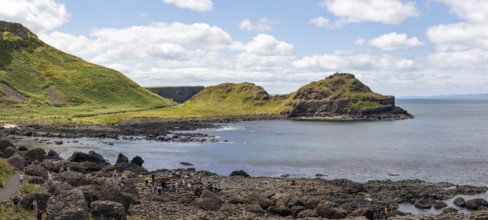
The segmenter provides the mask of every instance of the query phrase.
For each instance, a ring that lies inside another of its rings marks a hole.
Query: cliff
[[[289,101],[281,114],[293,118],[311,120],[384,120],[405,119],[414,118],[411,114],[399,107],[395,106],[395,98],[392,96],[384,96],[374,92],[351,74],[345,73],[336,73],[322,80],[310,83],[302,87],[290,95]]]

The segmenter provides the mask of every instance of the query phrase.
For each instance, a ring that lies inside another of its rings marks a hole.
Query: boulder
[[[36,176],[47,179],[47,176],[48,172],[44,167],[39,164],[32,164],[24,168],[25,174],[32,176]]]
[[[91,215],[96,219],[109,219],[126,220],[126,213],[123,205],[119,203],[111,201],[96,201],[92,203],[91,204]]]
[[[338,219],[345,218],[347,215],[347,211],[339,207],[334,207],[336,206],[334,203],[326,201],[323,202],[322,202],[315,208],[315,212],[319,217],[323,217],[331,219]]]
[[[145,162],[144,161],[140,156],[135,156],[131,161],[132,164],[135,164],[141,167],[143,166],[141,165]]]
[[[2,157],[5,158],[9,158],[14,155],[14,154],[18,152],[18,150],[14,147],[9,147],[3,151]]]
[[[193,164],[189,162],[180,162],[181,165],[186,166],[193,166]]]
[[[247,211],[258,214],[264,214],[265,211],[264,211],[260,205],[256,204],[249,204],[251,205],[247,205],[246,208]]]
[[[471,210],[476,210],[488,207],[488,202],[486,200],[479,198],[475,198],[477,199],[473,199],[466,201],[465,205],[466,209]]]
[[[195,199],[193,203],[196,207],[200,208],[207,211],[218,211],[220,208],[222,204],[222,200],[218,197],[218,195],[208,190],[204,190],[199,198]]]
[[[293,217],[297,217],[299,213],[307,209],[303,206],[293,206],[291,209],[291,214]]]
[[[437,209],[442,209],[448,206],[445,202],[440,201],[438,202],[437,202],[434,204],[434,208]]]
[[[64,142],[62,140],[59,140],[54,142],[56,145],[62,145]]]
[[[19,170],[23,170],[25,165],[26,161],[24,157],[17,153],[16,153],[8,159],[9,163],[16,169]]]
[[[68,165],[69,162],[63,161],[65,160],[48,159],[43,161],[42,160],[41,165],[44,167],[49,171],[54,172],[60,172],[61,170],[65,170],[65,169]]]
[[[74,187],[91,184],[90,183],[89,179],[85,177],[82,173],[69,171],[67,172],[65,172],[54,175],[54,179],[60,181],[65,182],[69,184]]]
[[[128,163],[129,162],[128,157],[121,153],[120,152],[117,158],[116,164],[124,163]]]
[[[71,170],[75,172],[86,173],[94,172],[102,170],[103,166],[103,165],[96,163],[88,161],[83,162],[79,163],[75,162],[70,162]]]
[[[104,172],[110,171],[113,172],[113,170],[117,170],[120,174],[121,173],[125,171],[129,171],[133,173],[141,174],[145,174],[149,172],[144,168],[135,164],[131,163],[120,163],[113,166],[107,166],[102,169],[103,173]]]
[[[40,148],[33,148],[35,149],[31,149],[26,152],[26,158],[31,161],[41,161],[43,160],[46,153],[44,149]]]
[[[136,196],[134,196],[121,190],[118,184],[119,182],[114,179],[111,178],[99,183],[98,184],[97,191],[100,193],[99,198],[101,200],[111,201],[121,203],[127,211],[132,204],[136,202]]]
[[[291,214],[291,210],[287,207],[282,205],[275,205],[277,206],[272,206],[267,209],[267,212],[274,215],[285,216],[287,216]]]
[[[232,171],[230,175],[228,176],[239,176],[246,177],[250,177],[249,173],[248,175],[244,170],[235,170],[237,171]]]
[[[107,163],[105,159],[99,154],[93,151],[89,151],[89,153],[88,154],[81,152],[74,152],[72,156],[70,157],[70,161],[75,162],[83,162],[87,161],[92,162],[99,164],[106,165]]]
[[[44,184],[45,182],[45,180],[41,177],[34,176],[32,177],[28,180],[29,185],[30,184]]]
[[[444,214],[454,213],[458,213],[458,210],[454,208],[450,207],[446,208],[441,212]]]
[[[319,203],[321,202],[321,198],[315,196],[311,197],[306,196],[302,198],[303,206],[307,208],[312,210],[316,208]]]
[[[101,195],[99,191],[92,185],[83,185],[85,186],[80,186],[75,189],[77,189],[81,190],[83,194],[88,206],[92,206],[91,205],[92,202],[100,199]]]
[[[48,151],[47,155],[49,158],[56,159],[60,159],[60,158],[59,154],[55,151],[51,149],[51,150]]]
[[[272,206],[274,206],[274,201],[268,198],[262,194],[261,193],[253,192],[246,196],[246,202],[250,204],[256,204],[260,205],[263,209],[267,209]]]
[[[435,201],[429,198],[422,198],[420,199],[415,202],[415,206],[416,208],[425,209],[429,209],[434,205]]]
[[[456,206],[461,207],[465,207],[465,203],[466,203],[464,199],[465,198],[459,197],[457,197],[453,202]]]
[[[22,145],[17,148],[19,152],[20,151],[28,151],[28,148],[24,145]]]
[[[46,212],[50,214],[47,216],[47,220],[85,220],[89,219],[89,215],[88,208],[87,204],[81,191],[76,189],[66,191],[57,196],[53,196],[48,200]]]
[[[73,189],[73,187],[69,184],[65,182],[57,181],[53,181],[49,187],[47,191],[53,195],[59,195],[65,191],[67,191]]]
[[[314,210],[307,209],[305,210],[301,211],[303,212],[298,213],[297,217],[300,218],[312,218],[317,217],[317,215]]]
[[[32,209],[32,202],[35,200],[37,200],[38,208],[44,210],[46,209],[48,200],[52,196],[48,193],[44,192],[36,192],[32,193],[24,195],[20,202],[21,206],[25,208],[26,209]]]
[[[16,148],[15,147],[10,141],[11,140],[5,139],[0,139],[0,151],[4,152],[8,147],[12,147]]]
[[[366,207],[361,207],[363,208],[358,208],[351,212],[347,217],[364,217],[368,219],[373,219],[374,217],[374,210],[373,212],[372,208]]]

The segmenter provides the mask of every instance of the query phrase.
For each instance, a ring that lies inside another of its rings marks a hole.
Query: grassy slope
[[[117,71],[89,63],[79,58],[62,52],[40,41],[36,36],[26,29],[20,32],[18,31],[19,25],[0,23],[0,82],[13,88],[29,99],[24,102],[4,102],[11,107],[0,110],[0,116],[19,116],[62,115],[74,116],[79,115],[138,110],[175,105],[172,101],[160,97],[141,87]],[[55,89],[58,94],[69,102],[60,104],[51,102],[50,97],[45,91],[49,86]]]
[[[316,101],[326,102],[340,100],[351,100],[355,103],[354,107],[362,110],[370,108],[374,108],[381,105],[375,101],[383,98],[383,96],[374,92],[367,86],[357,79],[351,74],[337,73],[322,80],[309,83],[301,88],[291,95],[292,102],[303,101],[301,102]]]
[[[237,84],[229,83],[225,83],[214,86],[207,87],[188,101],[181,105],[162,109],[116,114],[98,116],[86,118],[76,119],[80,122],[115,123],[125,120],[141,117],[176,118],[185,117],[225,116],[245,115],[270,114],[278,115],[282,110],[287,97],[277,97],[269,96],[267,92],[262,88],[251,83],[246,82]]]

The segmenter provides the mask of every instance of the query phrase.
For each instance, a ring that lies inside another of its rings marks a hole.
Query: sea
[[[244,170],[252,176],[280,177],[337,179],[344,178],[360,182],[383,179],[399,180],[404,179],[417,179],[434,182],[488,186],[488,100],[405,99],[396,101],[398,105],[414,115],[416,119],[392,121],[311,121],[277,120],[250,121],[222,124],[217,128],[183,132],[197,132],[215,136],[221,143],[170,143],[157,141],[141,140],[136,141],[124,140],[84,138],[74,139],[64,139],[64,145],[51,145],[41,144],[25,136],[21,141],[30,147],[39,146],[57,151],[65,160],[75,151],[87,152],[93,150],[105,157],[109,162],[114,163],[121,152],[131,158],[139,154],[144,160],[143,166],[149,170],[185,168],[180,162],[189,162],[198,170],[205,170],[222,175],[228,175],[235,170]]]

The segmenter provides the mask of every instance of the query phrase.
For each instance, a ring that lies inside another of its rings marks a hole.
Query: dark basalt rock
[[[131,161],[132,164],[135,164],[141,167],[143,166],[141,165],[145,162],[144,161],[140,156],[135,156]]]
[[[89,219],[89,215],[88,208],[87,204],[81,191],[76,189],[66,191],[57,196],[51,197],[48,201],[46,210],[49,214],[48,216],[48,220],[84,220]]]
[[[46,154],[45,150],[41,148],[34,148],[36,149],[31,149],[27,151],[25,155],[26,155],[27,159],[29,159],[31,161],[41,161],[45,158],[44,157]]]
[[[416,208],[425,209],[429,209],[434,205],[435,201],[431,200],[433,199],[422,198],[420,199],[415,202],[415,206]]]
[[[0,139],[0,151],[4,152],[8,147],[12,147],[16,148],[15,147],[10,141],[11,140],[4,139]]]
[[[475,198],[477,199],[474,199],[466,201],[465,205],[466,209],[471,210],[477,210],[482,209],[488,207],[488,201],[485,200],[480,198]]]
[[[73,162],[86,162],[84,161],[93,162],[99,164],[107,164],[106,160],[99,154],[93,151],[89,151],[89,153],[88,154],[81,152],[74,152],[70,159]]]
[[[228,176],[239,176],[246,177],[250,177],[249,173],[248,175],[244,170],[238,170],[231,172],[232,173]]]
[[[120,152],[117,158],[116,163],[117,164],[123,163],[127,163],[129,162],[128,157],[121,153]]]
[[[126,220],[126,213],[123,205],[119,203],[110,201],[94,201],[91,205],[91,215],[97,219],[109,219]]]
[[[434,208],[437,209],[442,209],[447,207],[448,205],[444,202],[437,202],[434,204]]]
[[[37,200],[38,208],[42,210],[45,210],[47,206],[48,199],[52,196],[48,193],[42,192],[33,192],[35,193],[26,194],[22,199],[20,202],[20,203],[24,208],[29,210],[32,208],[32,204],[33,200]]]
[[[453,202],[456,206],[461,207],[465,207],[466,202],[465,202],[464,198],[460,197],[457,197]]]

